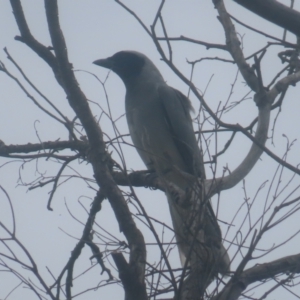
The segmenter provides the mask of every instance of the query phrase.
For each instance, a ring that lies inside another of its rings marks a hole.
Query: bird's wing
[[[201,153],[196,140],[193,128],[192,121],[190,114],[190,110],[192,109],[189,99],[179,91],[168,86],[166,85],[158,87],[159,96],[163,105],[164,110],[167,123],[175,142],[175,144],[182,158],[185,163],[190,174],[204,179],[205,175]],[[217,240],[221,240],[221,232],[211,205],[210,200],[207,203],[207,230],[210,236],[214,236]]]
[[[165,117],[176,146],[181,156],[187,167],[189,173],[195,176],[203,178],[204,174],[203,170],[202,157],[194,133],[190,111],[192,107],[188,98],[181,93],[181,92],[166,85],[163,85],[158,88],[158,93],[165,112]]]

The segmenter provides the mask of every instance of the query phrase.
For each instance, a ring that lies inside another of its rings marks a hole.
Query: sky
[[[104,81],[112,116],[121,134],[129,134],[124,113],[124,102],[125,88],[117,76],[92,64],[94,60],[110,56],[121,50],[134,50],[146,54],[157,66],[167,83],[188,95],[188,88],[161,60],[153,42],[135,18],[114,1],[79,0],[75,1],[59,1],[59,17],[68,48],[69,59],[73,66],[80,86],[89,100],[91,107],[103,130],[111,138],[115,137],[111,122],[101,111],[108,112],[108,104],[104,90],[99,80]],[[90,204],[95,194],[96,185],[74,177],[77,173],[87,178],[93,178],[91,166],[84,162],[76,162],[64,174],[66,180],[72,174],[72,180],[62,181],[52,202],[53,211],[47,211],[47,204],[51,186],[29,190],[29,184],[40,176],[49,177],[55,175],[61,165],[56,162],[42,160],[25,163],[17,159],[9,160],[0,158],[0,185],[8,192],[14,207],[17,236],[33,256],[49,285],[54,283],[46,267],[57,276],[67,261],[81,234]],[[68,132],[64,127],[39,110],[10,77],[0,71],[0,139],[6,144],[23,144],[68,139]],[[66,97],[45,63],[24,45],[13,38],[19,34],[9,2],[1,0],[0,5],[0,59],[14,76],[18,77],[27,90],[49,109],[43,100],[23,80],[2,49],[6,48],[39,90],[49,98],[70,120],[75,116],[68,105]],[[252,209],[252,219],[246,220],[250,225],[262,213],[265,202],[271,202],[275,194],[280,194],[273,207],[286,197],[291,200],[300,194],[297,190],[289,195],[299,184],[299,178],[295,177],[289,184],[293,174],[285,169],[282,174],[281,185],[276,190],[276,179],[272,177],[277,166],[267,155],[263,154],[260,160],[243,183],[238,184],[235,188],[221,194],[218,212],[219,219],[229,223],[245,198],[255,199]],[[224,33],[211,1],[181,0],[166,1],[163,11],[163,16],[169,37],[185,36],[212,43],[225,44]],[[214,60],[205,60],[196,65],[193,76],[194,83],[205,96],[206,100],[214,111],[230,97],[231,104],[239,101],[249,91],[244,85],[240,75],[233,86],[238,71],[235,65]],[[299,129],[299,105],[298,100],[299,86],[290,88],[276,123],[273,142],[269,139],[266,146],[280,157],[284,156],[288,141],[294,143],[286,161],[294,165],[299,164]],[[230,59],[228,54],[194,44],[179,42],[173,42],[174,62],[185,76],[190,77],[191,67],[187,62],[206,57],[219,57]],[[44,45],[51,45],[42,1],[23,1],[23,7],[32,34]],[[137,187],[136,192],[149,214],[171,226],[167,203],[162,192]],[[230,13],[245,23],[274,36],[282,37],[282,29],[254,15],[230,0],[226,0],[225,5]],[[221,176],[225,166],[232,170],[243,160],[251,144],[239,133],[230,148],[218,161],[217,176]],[[229,123],[247,126],[256,116],[257,110],[251,97],[225,114],[222,120]],[[299,213],[283,224],[270,231],[258,247],[265,248],[280,244],[290,234],[297,231]],[[31,292],[19,287],[6,297],[19,282],[12,274],[0,271],[0,299],[33,299]],[[123,2],[137,14],[148,28],[152,23],[161,1],[129,1]],[[285,49],[274,46],[269,50],[262,64],[263,81],[268,84],[282,67],[277,54]],[[265,46],[266,38],[237,25],[237,31],[242,39],[245,57]],[[106,200],[97,218],[97,224],[113,233],[116,241],[124,239],[117,226],[110,205]],[[80,276],[74,285],[74,293],[81,293],[80,285],[90,288],[105,283],[106,275],[100,276],[101,268],[95,264],[87,276]],[[286,255],[297,254],[300,236],[296,236],[290,243],[275,250],[268,255],[250,263],[249,267],[259,263],[270,261]],[[128,171],[145,169],[141,160],[132,147],[124,145],[122,149]],[[12,214],[5,194],[0,192],[0,222],[12,229]],[[120,299],[123,295],[121,286],[113,285],[88,294],[89,299],[99,299],[99,293],[106,297]],[[91,266],[89,250],[85,248],[84,253],[75,270],[78,275]],[[225,133],[218,136],[218,144],[213,137],[209,140],[212,153],[216,150],[220,151],[230,136]],[[241,212],[226,237],[230,242],[236,233],[236,229],[246,214]],[[149,261],[157,261],[160,253],[150,244],[147,248]],[[145,235],[147,242],[154,241],[152,236],[136,215],[135,220]],[[274,293],[272,299],[294,298],[282,289]],[[110,148],[113,158],[122,164],[122,158],[116,149]],[[173,238],[170,232],[161,233],[161,226],[155,225],[165,240]],[[176,248],[171,254],[174,266],[179,266]],[[24,261],[28,261],[15,244],[10,244]],[[191,100],[197,113],[199,107],[199,101],[191,95]],[[232,269],[236,267],[241,258],[239,254],[232,262]],[[111,257],[107,255],[106,260],[109,267],[114,268]],[[234,257],[236,249],[232,246],[229,250],[230,257]],[[295,43],[295,37],[288,33],[288,40]],[[223,236],[227,231],[227,226],[222,223]],[[87,294],[81,294],[76,299],[86,299]],[[207,165],[207,178],[213,175]],[[277,115],[273,111],[271,127]],[[157,34],[162,35],[161,27],[157,27]],[[0,230],[1,237],[6,237],[5,232]],[[215,197],[213,204],[216,208],[218,202]],[[297,2],[295,9],[300,10],[300,6]],[[26,278],[30,275],[22,270]],[[288,0],[281,3],[289,4]],[[206,127],[211,129],[213,124]]]

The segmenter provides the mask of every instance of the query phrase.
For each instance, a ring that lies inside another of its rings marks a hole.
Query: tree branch
[[[279,274],[288,273],[300,273],[300,254],[285,257],[271,262],[258,265],[246,270],[235,280],[230,280],[224,289],[218,295],[213,298],[213,300],[236,300],[247,287],[249,285],[252,283],[274,277]]]
[[[72,67],[68,59],[66,44],[59,25],[57,1],[53,0],[45,0],[46,15],[50,34],[55,54],[55,56],[51,53],[49,49],[39,43],[32,37],[25,19],[21,5],[20,0],[11,0],[11,4],[21,33],[21,40],[29,46],[51,66],[58,81],[63,88],[66,94],[70,105],[73,109],[80,120],[86,132],[90,144],[89,160],[92,164],[96,180],[103,190],[104,193],[108,198],[118,221],[121,230],[125,235],[128,241],[130,249],[130,266],[134,269],[141,284],[144,284],[144,273],[146,257],[146,252],[144,239],[140,231],[137,229],[125,200],[121,192],[116,185],[111,175],[110,170],[107,165],[108,156],[103,139],[103,134],[92,114],[85,96],[80,89],[73,72]]]
[[[256,14],[269,21],[295,34],[295,35],[300,36],[300,13],[274,0],[233,0],[237,3]]]
[[[227,12],[222,0],[213,0],[215,6],[218,11],[219,15],[219,19],[224,29],[226,40],[226,44],[229,51],[234,60],[238,66],[241,73],[249,87],[256,93],[260,91],[259,87],[259,83],[253,69],[247,64],[241,48],[240,46],[240,42],[238,38],[236,33],[235,28],[230,18],[230,16]]]
[[[83,152],[87,151],[88,147],[88,143],[86,142],[75,140],[77,141],[52,141],[34,144],[28,143],[29,144],[19,145],[4,145],[6,144],[0,142],[0,156],[7,157],[14,153],[28,153],[47,150],[58,151],[67,149],[81,151],[79,152],[85,151]]]
[[[145,290],[143,285],[141,285],[137,277],[137,274],[130,264],[128,264],[122,253],[118,252],[113,252],[112,256],[117,267],[119,272],[119,276],[123,284],[126,296],[125,299],[147,299],[147,294],[145,294]]]
[[[65,91],[70,105],[73,109],[80,120],[87,134],[91,148],[89,158],[94,170],[96,181],[102,188],[104,193],[108,198],[116,216],[121,230],[125,235],[128,241],[130,250],[130,265],[135,271],[140,284],[144,286],[145,293],[144,294],[146,300],[146,293],[144,280],[144,276],[146,256],[145,242],[143,236],[136,226],[132,218],[131,214],[124,198],[121,192],[112,178],[110,171],[106,163],[108,155],[105,149],[105,144],[103,140],[103,134],[101,130],[93,116],[85,96],[81,90],[72,70],[71,65],[68,60],[67,47],[59,25],[57,1],[51,0],[45,0],[46,15],[50,34],[57,60]]]
[[[24,43],[29,47],[47,63],[52,69],[57,80],[60,85],[62,84],[59,73],[57,62],[55,57],[51,51],[50,48],[43,45],[36,40],[32,35],[26,21],[22,6],[20,0],[10,0],[13,11],[15,18],[17,24],[21,34],[21,36],[16,36],[15,39]]]

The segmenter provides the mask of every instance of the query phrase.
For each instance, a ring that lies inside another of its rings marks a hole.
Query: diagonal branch
[[[226,286],[213,300],[236,300],[247,287],[249,285],[255,282],[275,277],[277,275],[287,273],[300,273],[300,253],[295,255],[287,256],[271,262],[258,265],[244,271],[235,281],[231,280]]]
[[[65,91],[70,105],[73,109],[80,120],[85,130],[91,147],[89,157],[91,163],[95,174],[96,181],[103,190],[104,193],[108,198],[116,216],[121,230],[125,235],[128,241],[130,250],[130,266],[135,272],[135,279],[144,296],[143,298],[146,299],[146,292],[144,280],[144,275],[146,256],[146,250],[143,236],[136,226],[132,218],[131,214],[124,198],[121,192],[112,178],[110,171],[106,163],[108,155],[105,148],[105,144],[103,140],[103,134],[92,114],[86,98],[80,88],[68,59],[67,48],[59,23],[57,1],[51,0],[45,0],[46,13],[50,35],[52,41]]]
[[[227,12],[224,4],[222,0],[213,0],[214,3],[219,15],[219,19],[224,29],[226,41],[227,48],[237,65],[241,73],[249,87],[256,93],[260,91],[259,87],[259,83],[256,75],[255,74],[253,69],[247,64],[241,48],[240,46],[240,42],[238,38],[236,33],[235,28],[231,20],[230,16]]]
[[[113,209],[121,230],[127,238],[130,250],[130,265],[135,271],[135,278],[139,286],[144,293],[144,299],[146,299],[146,293],[144,279],[144,273],[146,257],[146,252],[144,238],[134,222],[129,209],[123,196],[113,179],[106,162],[111,158],[107,154],[102,132],[93,116],[85,96],[80,89],[73,72],[72,67],[68,59],[68,55],[65,41],[59,25],[57,1],[53,0],[45,0],[45,7],[49,30],[55,55],[46,47],[42,45],[34,39],[30,32],[19,0],[10,0],[21,35],[18,39],[26,44],[42,58],[47,62],[52,69],[57,80],[64,90],[70,105],[73,109],[80,120],[86,132],[90,147],[89,156],[89,160],[92,165],[97,183],[108,198]],[[68,297],[71,297],[70,292]]]
[[[56,59],[52,52],[51,52],[50,48],[45,46],[36,40],[32,35],[26,21],[22,6],[20,0],[10,0],[13,11],[15,18],[17,24],[21,34],[21,36],[16,36],[15,39],[24,43],[29,47],[47,63],[52,69],[57,80],[59,84],[63,84],[60,79],[59,71]]]
[[[299,36],[300,36],[300,13],[275,0],[233,0],[237,3],[256,14],[269,21]]]

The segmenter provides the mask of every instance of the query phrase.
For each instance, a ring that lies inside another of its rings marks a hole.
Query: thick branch
[[[213,298],[213,300],[236,300],[247,287],[249,285],[255,282],[260,281],[267,279],[272,278],[277,275],[287,273],[300,273],[300,254],[289,256],[268,263],[257,265],[249,269],[244,271],[241,276],[234,281],[230,281],[219,295]]]
[[[59,23],[57,1],[53,0],[45,0],[45,5],[49,31],[54,49],[61,78],[65,92],[70,105],[73,109],[80,120],[86,132],[90,146],[89,159],[93,167],[97,182],[102,189],[104,193],[108,198],[116,216],[121,230],[125,235],[128,241],[130,249],[130,263],[132,268],[134,268],[140,282],[144,282],[144,272],[146,257],[146,252],[144,239],[141,233],[137,228],[132,218],[131,214],[124,198],[114,181],[108,168],[106,163],[108,155],[105,150],[105,144],[103,140],[103,134],[92,114],[86,98],[80,89],[73,72],[72,67],[68,59],[67,48]]]
[[[29,29],[28,25],[26,21],[20,0],[10,0],[11,5],[15,16],[15,19],[21,34],[21,38],[20,36],[15,37],[15,39],[20,41],[24,43],[29,47],[47,63],[52,69],[57,80],[59,84],[62,84],[60,79],[57,62],[55,57],[51,51],[50,48],[43,45],[36,40],[32,35]]]
[[[112,253],[112,256],[117,267],[119,272],[119,277],[121,280],[124,287],[125,293],[126,295],[125,299],[133,299],[131,300],[140,299],[146,299],[148,298],[143,283],[142,285],[139,281],[137,277],[137,273],[135,271],[127,262],[122,253],[114,252],[116,253]]]
[[[300,73],[293,74],[284,78],[277,83],[271,91],[266,92],[262,85],[262,81],[257,77],[252,69],[245,61],[235,30],[222,0],[215,0],[214,2],[219,13],[220,19],[225,31],[226,39],[226,43],[231,54],[238,66],[244,78],[249,86],[256,92],[255,96],[255,100],[259,108],[259,112],[257,129],[253,143],[247,155],[241,164],[228,176],[221,178],[209,180],[206,183],[206,190],[212,195],[222,190],[231,188],[234,186],[247,175],[254,166],[263,152],[265,143],[267,138],[270,116],[271,106],[278,94],[279,94],[289,85],[293,85],[300,80]],[[259,72],[259,62],[257,66]],[[248,131],[245,135],[249,136]]]
[[[300,13],[274,0],[233,0],[237,3],[241,5],[254,13],[271,22],[299,36],[300,36]]]
[[[76,140],[78,141],[52,141],[40,143],[32,144],[30,143],[22,145],[5,145],[4,143],[0,143],[0,156],[9,156],[10,154],[19,153],[30,153],[34,152],[47,150],[58,151],[67,149],[81,151],[86,151],[88,148],[88,143],[81,141]]]
[[[264,150],[259,145],[265,146],[264,145],[267,139],[267,135],[269,126],[271,107],[271,103],[266,95],[266,102],[264,106],[259,107],[258,123],[256,132],[255,137],[257,144],[253,143],[247,155],[242,162],[230,175],[216,179],[209,180],[206,182],[207,186],[207,191],[210,191],[211,195],[216,193],[222,190],[229,189],[233,187],[244,178],[249,173],[256,163],[260,157]]]
[[[247,155],[241,164],[229,175],[225,177],[216,179],[208,180],[206,183],[206,188],[208,192],[209,190],[211,195],[221,191],[222,190],[229,189],[236,185],[240,181],[249,173],[254,166],[258,160],[261,154],[265,151],[270,155],[269,151],[264,147],[267,137],[270,116],[271,106],[277,96],[283,91],[290,85],[294,85],[300,81],[300,72],[289,75],[277,82],[273,88],[268,92],[263,93],[259,100],[259,94],[256,95],[256,101],[259,107],[258,123],[256,132],[253,143]],[[295,167],[289,165],[289,169],[298,174],[300,170]],[[284,161],[280,160],[279,163],[285,166],[286,164]],[[244,133],[248,136],[249,134]]]
[[[144,187],[148,187],[154,189],[158,189],[162,191],[165,191],[165,185],[156,174],[157,173],[151,173],[150,174],[148,170],[144,171],[136,171],[126,174],[128,173],[118,172],[113,172],[112,174],[114,179],[118,185],[125,186]]]
[[[222,0],[213,0],[218,11],[219,15],[219,19],[224,29],[226,38],[226,44],[228,49],[230,53],[237,65],[243,77],[250,88],[255,92],[259,92],[260,88],[258,80],[255,74],[253,69],[247,64],[241,48],[240,46],[240,42],[238,38],[236,33],[235,28],[226,9]]]

